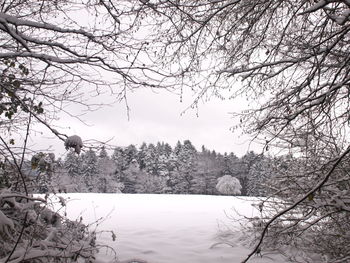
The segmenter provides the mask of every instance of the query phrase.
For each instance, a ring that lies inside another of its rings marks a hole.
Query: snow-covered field
[[[127,262],[131,259],[138,259],[142,262],[159,263],[230,263],[240,262],[246,257],[250,250],[242,245],[239,224],[232,219],[238,217],[237,213],[243,215],[252,216],[254,212],[252,205],[252,199],[223,196],[175,195],[88,194],[67,194],[62,196],[69,199],[66,209],[68,217],[72,219],[83,217],[83,222],[88,224],[99,220],[98,230],[112,230],[116,235],[116,241],[112,240],[111,233],[107,232],[98,236],[98,241],[113,247],[117,253],[118,260]],[[280,255],[267,255],[263,257],[255,256],[251,262],[265,263],[270,262],[286,262]],[[104,262],[109,262],[112,257],[111,251],[101,251],[98,258]],[[225,237],[233,246],[221,242]],[[100,222],[99,218],[105,218]]]

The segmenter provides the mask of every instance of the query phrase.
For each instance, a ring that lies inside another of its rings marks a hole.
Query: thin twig
[[[350,146],[342,153],[344,154],[340,155],[332,167],[323,180],[318,183],[314,188],[305,194],[305,195],[292,205],[277,214],[268,221],[264,228],[262,232],[258,243],[253,250],[242,263],[246,263],[251,257],[259,251],[261,245],[269,227],[274,221],[286,213],[293,209],[308,198],[309,196],[313,194],[319,189],[327,182],[329,178],[343,158],[350,152]]]
[[[26,132],[26,134],[24,142],[22,156],[20,165],[20,169],[22,169],[24,161],[25,154],[27,146],[27,142],[29,137],[29,130],[31,122],[32,114],[31,110],[29,113],[29,115],[28,122]]]
[[[26,195],[28,196],[28,192],[24,177],[23,173],[22,172],[21,168],[17,162],[16,158],[8,145],[2,137],[0,135],[0,139],[12,157],[14,163],[16,167],[21,178]]]
[[[13,248],[6,261],[5,262],[5,263],[9,262],[9,261],[11,257],[15,251],[21,239],[25,228],[26,228],[26,224],[28,213],[27,211],[24,218],[24,220],[21,231]]]

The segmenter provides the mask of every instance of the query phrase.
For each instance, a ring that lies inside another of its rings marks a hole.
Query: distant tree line
[[[266,184],[267,180],[273,176],[274,170],[271,158],[254,152],[249,152],[240,158],[231,152],[223,154],[208,150],[204,145],[198,152],[189,139],[182,142],[178,141],[173,149],[168,143],[161,142],[148,144],[144,143],[138,148],[132,144],[126,147],[116,147],[113,152],[109,155],[104,146],[97,150],[90,148],[79,155],[72,151],[67,152],[64,160],[56,160],[55,171],[50,178],[43,180],[41,192],[53,191],[72,192],[88,192],[111,193],[117,192],[128,193],[158,193],[181,194],[198,194],[213,195],[222,194],[216,188],[219,178],[229,175],[238,179],[241,186],[241,195],[248,196],[265,196],[268,191]]]

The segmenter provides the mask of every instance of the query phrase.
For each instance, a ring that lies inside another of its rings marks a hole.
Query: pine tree
[[[154,144],[149,144],[145,155],[144,162],[145,166],[145,170],[148,174],[157,175],[158,175],[158,156],[156,146],[155,148]]]
[[[83,156],[83,162],[82,169],[84,181],[86,189],[86,191],[91,192],[97,192],[98,171],[97,164],[97,156],[95,152],[91,147]]]
[[[259,156],[255,154],[255,153],[251,151],[246,154],[240,159],[239,166],[239,171],[237,175],[237,177],[240,181],[242,187],[241,192],[241,194],[245,196],[248,195],[248,186],[250,178],[249,177],[249,172],[252,166],[259,158]]]
[[[59,185],[58,189],[59,191],[76,192],[82,192],[83,183],[82,176],[82,160],[81,156],[77,155],[74,150],[69,150],[65,158],[63,166],[66,172],[61,174],[59,180],[61,181],[57,184]]]
[[[137,161],[138,151],[135,145],[131,144],[125,148],[124,152],[124,156],[126,164],[126,166],[129,166],[133,161]]]
[[[161,176],[165,178],[169,175],[169,156],[165,156],[167,155],[165,153],[161,153],[163,154],[158,155],[157,166],[157,175]]]
[[[119,173],[124,170],[127,169],[127,161],[125,157],[124,149],[121,147],[116,147],[113,152],[111,159],[115,162],[116,166],[116,173]]]
[[[155,148],[156,146],[156,151],[158,155],[159,155],[163,154],[164,150],[164,142],[157,142]]]
[[[172,153],[172,147],[167,143],[165,143],[164,146],[164,152],[162,152],[166,155],[165,156],[169,157]]]
[[[111,159],[108,155],[107,152],[103,146],[99,154],[97,165],[98,174],[97,179],[97,184],[96,188],[98,192],[107,193],[112,193],[121,192],[124,187],[123,186],[118,180],[115,174],[117,167],[116,162]]]
[[[103,159],[108,158],[106,159],[110,158],[108,156],[108,154],[104,145],[103,145],[99,153],[98,158]]]
[[[123,193],[136,193],[137,190],[136,187],[137,180],[141,172],[139,165],[135,159],[130,163],[130,164],[126,170],[122,171],[119,178],[118,178],[123,185],[124,186]]]
[[[227,168],[225,169],[229,172],[226,173],[229,174],[237,178],[239,170],[240,160],[235,154],[231,152],[228,156],[225,164]]]
[[[193,176],[195,172],[195,163],[197,152],[195,148],[189,140],[185,140],[183,144],[178,143],[174,150],[177,157],[177,171],[173,171],[170,175],[170,183],[174,193],[178,193],[187,194],[191,192],[191,187],[193,183]]]
[[[176,156],[178,156],[181,150],[182,146],[181,142],[179,141],[177,141],[175,148],[174,146],[174,151],[173,151]]]
[[[143,170],[146,166],[145,162],[146,154],[148,147],[146,143],[144,142],[143,142],[140,147],[137,155],[137,160],[139,164],[140,169]]]
[[[67,154],[64,162],[64,166],[67,171],[67,174],[72,177],[76,177],[80,175],[81,169],[81,161],[78,155],[72,150],[70,150]]]

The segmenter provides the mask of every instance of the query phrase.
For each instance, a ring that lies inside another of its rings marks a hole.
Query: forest
[[[59,159],[54,162],[54,170],[52,174],[40,173],[40,170],[32,174],[28,175],[38,187],[40,193],[61,192],[130,193],[202,194],[209,195],[222,194],[216,188],[219,178],[225,175],[229,175],[238,179],[242,188],[239,194],[245,196],[266,196],[268,192],[267,182],[277,170],[276,162],[272,162],[271,158],[263,155],[250,152],[239,158],[233,153],[223,154],[208,150],[203,146],[198,152],[188,139],[182,143],[178,141],[174,149],[167,143],[148,144],[144,143],[137,149],[133,144],[126,147],[116,147],[109,156],[104,145],[98,150],[91,148],[78,155],[72,150],[68,152],[63,160]]]

